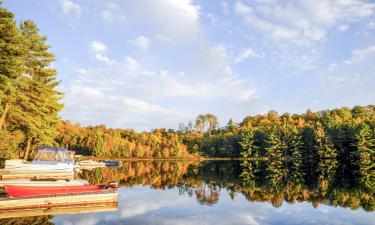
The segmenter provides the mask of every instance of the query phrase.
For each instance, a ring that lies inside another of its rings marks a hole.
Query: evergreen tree
[[[294,126],[292,125],[287,125],[286,130],[286,134],[288,142],[287,144],[288,146],[288,153],[287,155],[288,159],[286,159],[288,162],[288,171],[289,180],[297,184],[299,184],[303,183],[304,179],[304,173],[302,169],[302,148],[303,144],[301,132]]]
[[[247,129],[247,130],[241,133],[241,140],[239,143],[242,149],[241,153],[242,157],[246,158],[253,157],[258,157],[256,149],[254,145],[254,139],[253,141],[254,135],[253,130],[251,129]]]
[[[337,152],[330,138],[326,133],[322,125],[318,122],[314,128],[314,136],[316,153],[318,158],[318,164],[317,171],[319,175],[318,180],[318,187],[325,193],[333,182],[338,164],[336,159],[337,155]]]
[[[27,20],[20,23],[20,29],[25,41],[26,54],[25,67],[25,75],[22,79],[24,84],[21,89],[25,97],[19,103],[22,110],[18,119],[27,137],[26,145],[25,158],[28,157],[29,150],[31,145],[50,145],[54,143],[54,139],[57,134],[57,124],[59,120],[58,112],[62,109],[62,105],[59,101],[62,94],[56,90],[59,83],[56,79],[56,70],[51,68],[51,64],[54,60],[54,55],[48,51],[50,47],[45,43],[47,38],[39,35],[39,30],[33,21]]]
[[[284,163],[285,161],[283,155],[283,153],[287,146],[285,144],[282,140],[281,137],[280,131],[275,124],[272,129],[267,132],[267,138],[266,157],[268,158],[267,165],[267,169],[266,167],[267,173],[266,178],[271,185],[277,185],[277,186],[285,184],[285,180],[288,172]]]
[[[359,169],[359,183],[364,187],[374,192],[375,192],[375,135],[374,128],[371,129],[371,127],[365,123],[360,125],[356,133],[357,159],[356,165],[358,165]]]
[[[17,102],[17,98],[19,98],[21,94],[18,89],[20,82],[20,78],[23,73],[23,68],[25,56],[24,39],[17,28],[14,19],[14,15],[4,8],[0,7],[0,129],[2,129],[6,121],[9,112],[18,107]]]

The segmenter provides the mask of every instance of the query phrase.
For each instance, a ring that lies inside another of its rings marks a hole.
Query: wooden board
[[[10,198],[0,199],[0,211],[5,210],[31,209],[36,208],[51,208],[55,207],[78,206],[82,206],[103,203],[110,203],[117,202],[118,196],[117,191],[111,190],[103,191],[91,193],[87,193],[83,194],[81,193],[73,194],[55,195],[51,195],[40,197],[32,197],[14,198]]]
[[[48,215],[69,214],[78,214],[83,213],[102,212],[117,211],[118,207],[118,203],[116,202],[112,202],[114,203],[95,203],[91,205],[86,204],[85,206],[64,207],[46,208],[23,209],[11,210],[1,210],[0,213],[0,218],[12,218],[19,217],[42,216]]]
[[[41,171],[36,172],[32,171],[34,172],[15,173],[11,173],[9,172],[1,173],[0,171],[0,179],[4,180],[15,179],[62,179],[73,179],[74,177],[74,172],[56,172],[52,173],[44,172],[39,172]]]

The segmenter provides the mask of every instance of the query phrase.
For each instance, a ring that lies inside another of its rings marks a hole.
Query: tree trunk
[[[24,158],[24,160],[27,160],[28,159],[28,155],[30,150],[31,142],[31,138],[29,137],[28,137],[27,142]]]
[[[10,107],[8,103],[7,104],[6,102],[5,107],[3,114],[1,115],[0,122],[0,129],[2,129],[3,125],[4,125],[5,119]]]

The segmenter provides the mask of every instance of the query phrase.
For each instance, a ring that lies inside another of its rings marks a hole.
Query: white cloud
[[[99,41],[92,41],[90,44],[90,48],[93,54],[95,59],[102,62],[106,64],[112,64],[116,62],[115,60],[111,60],[105,53],[106,53],[108,49],[106,45],[103,43]]]
[[[347,106],[372,104],[375,100],[375,96],[374,92],[375,88],[375,71],[371,69],[375,59],[375,45],[370,45],[370,46],[360,49],[353,50],[349,58],[340,62],[330,64],[329,68],[321,74],[321,87],[318,93],[323,96],[329,96],[329,98],[322,99],[322,101],[332,101],[325,104],[329,105],[340,106],[345,105]]]
[[[366,2],[359,0],[334,0],[330,1],[320,0],[313,1],[307,0],[296,0],[284,2],[280,1],[272,3],[262,1],[252,2],[250,6],[238,0],[234,6],[235,12],[242,17],[246,24],[257,30],[266,34],[272,39],[292,42],[305,45],[317,41],[324,40],[331,28],[341,22],[348,23],[354,23],[359,20],[373,15],[375,4]],[[346,29],[342,25],[340,29]]]
[[[341,32],[348,30],[349,26],[350,25],[344,24],[340,25],[336,28]]]
[[[234,61],[234,63],[239,63],[248,58],[263,58],[264,56],[264,54],[260,54],[256,53],[253,49],[249,48],[248,49],[244,49],[244,50],[240,52]]]
[[[344,61],[344,64],[351,64],[359,61],[364,60],[369,57],[373,55],[375,55],[375,45],[370,46],[366,47],[368,48],[358,49],[353,50],[350,58]]]
[[[201,6],[193,4],[191,0],[140,0],[136,1],[133,1],[127,5],[132,19],[140,23],[152,26],[158,32],[157,35],[167,37],[175,42],[178,41],[196,39],[199,34],[201,29],[199,21],[200,7]]]
[[[127,17],[125,16],[120,8],[116,3],[111,2],[109,3],[108,3],[106,7],[102,10],[100,14],[102,19],[106,22],[110,23],[117,22],[125,22],[127,21]]]
[[[252,12],[253,10],[250,6],[246,5],[240,1],[237,1],[234,6],[235,13],[240,14],[247,14]]]
[[[67,14],[71,13],[78,17],[81,13],[81,8],[79,4],[72,2],[74,1],[66,0],[60,0],[59,3],[61,7],[62,12]]]
[[[108,58],[110,57],[100,54],[102,53],[98,53],[96,54],[95,55],[95,59],[97,59],[99,61],[103,62],[107,64],[111,64],[115,63],[115,61],[110,59]]]
[[[107,46],[101,42],[99,41],[92,41],[90,45],[91,50],[95,53],[103,53],[107,51]]]
[[[136,71],[136,70],[141,68],[141,66],[134,58],[127,56],[129,57],[126,57],[125,61],[125,65],[126,69],[130,70],[131,71]]]
[[[372,21],[367,24],[367,28],[371,29],[375,29],[375,21]]]
[[[135,46],[143,50],[149,49],[148,48],[150,44],[150,42],[149,38],[148,38],[144,36],[138,36],[133,42]]]
[[[81,68],[77,71],[78,75],[76,79],[71,85],[67,85],[67,105],[64,110],[73,121],[77,118],[88,124],[104,123],[114,127],[133,127],[139,130],[145,130],[158,127],[176,127],[180,121],[192,120],[200,113],[209,111],[215,112],[215,105],[218,101],[223,105],[235,108],[234,105],[247,105],[255,98],[255,88],[234,75],[229,65],[226,51],[223,46],[213,46],[198,51],[199,61],[204,64],[192,64],[190,68],[195,70],[183,72],[179,71],[175,72],[164,69],[156,69],[130,56],[126,57],[124,61],[117,61],[101,68]],[[97,100],[101,96],[105,96],[106,101],[100,105],[88,100],[91,104],[83,102],[90,95],[77,92],[77,86],[81,86],[85,93],[93,91],[91,87],[95,87],[97,92],[93,94]],[[100,56],[99,60],[110,63],[110,59]],[[80,112],[73,111],[75,105],[80,107]],[[81,98],[81,94],[87,97]],[[174,104],[183,102],[185,104]]]

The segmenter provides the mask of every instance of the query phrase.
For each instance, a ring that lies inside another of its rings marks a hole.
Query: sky
[[[61,84],[58,89],[66,93],[62,101],[65,106],[61,114],[63,119],[84,125],[104,124],[116,128],[133,128],[139,131],[162,127],[177,129],[180,122],[194,121],[198,114],[212,113],[218,116],[221,127],[231,118],[239,123],[247,115],[263,114],[271,110],[294,113],[304,113],[308,109],[315,111],[346,106],[375,104],[375,1],[363,0],[244,0],[236,1],[166,0],[5,0],[3,6],[16,14],[16,21],[31,19],[39,26],[41,34],[48,37],[47,41],[56,57],[53,67],[57,69]]]

